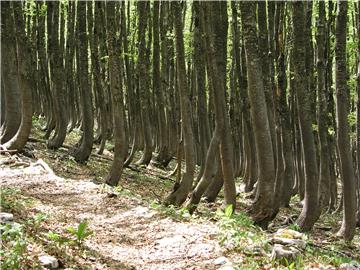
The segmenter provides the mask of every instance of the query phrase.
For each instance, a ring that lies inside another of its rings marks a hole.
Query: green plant
[[[22,262],[25,258],[26,246],[27,248],[27,242],[24,235],[23,226],[17,223],[12,224],[0,225],[2,247],[0,251],[1,263],[1,269],[20,269]]]
[[[20,202],[17,200],[17,196],[20,194],[20,190],[19,189],[11,188],[5,188],[0,190],[0,202],[1,208],[9,209],[14,208],[18,206]]]
[[[294,223],[295,224],[290,224],[288,227],[288,228],[293,230],[298,231],[299,231],[300,233],[301,229],[298,225]]]
[[[61,246],[61,245],[68,244],[71,242],[71,239],[67,237],[62,236],[59,234],[55,233],[51,231],[46,234],[48,238]]]
[[[83,221],[81,222],[80,222],[77,228],[72,227],[68,227],[67,230],[69,233],[76,237],[75,241],[76,241],[77,244],[81,244],[84,239],[85,241],[85,239],[93,234],[93,231],[89,230],[87,221]]]

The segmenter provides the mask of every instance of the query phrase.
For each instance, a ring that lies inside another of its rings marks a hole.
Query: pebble
[[[59,263],[57,259],[55,257],[47,255],[44,255],[39,257],[39,260],[42,266],[49,269],[57,269],[59,267]]]
[[[13,214],[4,212],[1,212],[0,215],[0,222],[3,223],[9,223],[13,221],[14,219],[14,218]]]

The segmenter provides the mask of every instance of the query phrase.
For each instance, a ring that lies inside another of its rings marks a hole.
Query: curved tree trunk
[[[330,174],[329,163],[330,159],[329,156],[328,137],[327,102],[326,98],[325,77],[325,49],[324,51],[325,43],[325,2],[319,2],[319,12],[317,25],[317,29],[318,29],[316,38],[317,40],[317,74],[318,108],[319,143],[320,167],[320,173],[319,204],[319,209],[325,209],[329,205],[330,199]]]
[[[277,209],[273,209],[273,201],[275,174],[274,158],[271,135],[269,125],[268,114],[264,91],[263,81],[258,79],[261,78],[261,62],[259,52],[257,36],[256,13],[256,7],[254,2],[241,2],[241,16],[245,43],[248,83],[249,98],[251,106],[251,113],[254,130],[259,172],[259,177],[256,197],[252,207],[252,216],[254,221],[260,225],[266,227],[268,222],[272,220],[277,212]]]
[[[305,12],[306,2],[294,2],[293,5],[294,45],[293,51],[294,57],[294,85],[297,96],[298,115],[300,122],[300,128],[303,156],[304,154],[305,178],[305,199],[303,209],[296,223],[301,227],[301,229],[306,231],[311,229],[319,216],[318,201],[318,172],[314,137],[312,127],[312,111],[310,99],[311,97],[310,89],[307,81],[305,61],[306,52],[305,19]]]
[[[220,153],[221,165],[224,182],[224,205],[233,205],[233,210],[235,210],[236,204],[236,192],[234,179],[233,158],[233,153],[231,137],[229,125],[229,116],[226,109],[226,99],[225,95],[226,91],[226,73],[227,27],[227,6],[226,2],[209,2],[207,3],[203,3],[203,11],[205,16],[204,24],[207,41],[207,63],[208,79],[212,81],[215,116],[215,121],[220,133]],[[215,52],[215,46],[217,49]]]
[[[32,83],[30,77],[31,64],[30,59],[30,48],[25,32],[25,24],[22,12],[22,2],[13,2],[14,14],[14,20],[16,27],[16,45],[17,55],[18,79],[19,85],[21,92],[21,111],[22,111],[20,127],[14,137],[3,146],[10,150],[15,149],[21,151],[25,145],[29,137],[32,125]]]
[[[186,80],[185,56],[183,35],[182,12],[180,2],[176,1],[172,2],[173,12],[173,16],[175,23],[176,51],[177,79],[180,95],[180,102],[182,125],[182,131],[184,143],[184,152],[186,168],[181,180],[179,188],[170,194],[165,200],[165,204],[174,204],[180,206],[186,199],[192,187],[193,180],[195,169],[195,157],[194,140],[191,119],[191,109]]]
[[[47,143],[47,147],[53,149],[58,149],[62,145],[64,141],[66,136],[67,126],[67,117],[65,103],[65,97],[64,78],[62,77],[64,73],[63,64],[63,48],[60,47],[59,36],[60,12],[60,2],[47,2],[48,8],[48,12],[52,13],[47,15],[52,17],[52,28],[51,35],[49,35],[49,42],[50,66],[50,77],[52,81],[53,94],[54,116],[56,121],[55,133],[53,137]],[[62,36],[65,33],[61,33]]]
[[[77,148],[73,154],[76,161],[81,162],[86,162],[91,154],[93,142],[93,129],[94,123],[92,105],[92,91],[91,87],[89,83],[88,64],[88,47],[86,15],[86,2],[81,1],[77,3],[78,24],[79,50],[79,56],[78,71],[80,82],[80,102],[82,121],[82,127],[83,133],[81,139],[80,144]]]
[[[148,7],[149,3],[145,1],[139,1],[137,4],[139,13],[138,18],[138,24],[139,30],[138,35],[139,53],[138,57],[139,87],[140,98],[141,114],[141,124],[144,143],[144,147],[143,154],[141,158],[138,162],[138,164],[147,165],[150,163],[152,156],[152,149],[153,151],[152,143],[150,125],[150,117],[149,115],[150,111],[148,99],[150,98],[150,94],[147,88],[149,85],[148,81],[149,77],[147,66],[146,37],[146,33],[148,22]]]
[[[1,65],[2,87],[4,90],[4,95],[1,96],[2,102],[4,99],[4,109],[5,117],[0,132],[0,143],[3,144],[10,140],[16,133],[20,125],[21,119],[20,103],[18,97],[20,93],[18,82],[17,73],[16,51],[15,40],[13,17],[13,12],[9,1],[1,3],[1,18],[2,22],[1,29]]]
[[[347,84],[346,40],[347,24],[347,17],[348,3],[345,1],[338,1],[338,10],[336,18],[336,43],[335,50],[336,72],[336,91],[337,123],[338,127],[337,138],[337,143],[339,151],[340,163],[340,174],[343,185],[343,204],[344,212],[342,225],[337,235],[342,235],[346,241],[351,241],[355,234],[356,222],[356,206],[355,183],[355,178],[350,145],[349,128],[348,122],[349,106],[350,102],[349,97],[349,90]]]
[[[109,67],[110,83],[113,111],[114,142],[115,147],[114,154],[114,158],[109,175],[106,180],[106,183],[114,186],[118,184],[121,176],[127,147],[125,146],[126,142],[125,137],[123,105],[123,97],[122,82],[120,75],[122,74],[120,58],[117,52],[121,52],[121,43],[119,38],[116,33],[117,31],[115,17],[115,2],[109,1],[107,4],[107,37],[109,57]]]

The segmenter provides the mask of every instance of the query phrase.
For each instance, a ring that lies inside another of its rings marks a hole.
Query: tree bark
[[[297,220],[297,223],[303,231],[307,231],[311,229],[319,216],[318,201],[318,172],[314,137],[312,127],[312,112],[310,99],[311,95],[310,87],[308,87],[305,61],[306,51],[305,20],[305,12],[306,2],[293,2],[293,9],[294,41],[293,45],[294,63],[294,86],[297,97],[298,116],[300,121],[300,129],[303,157],[304,157],[305,177],[305,192],[304,205],[301,213]]]
[[[13,2],[14,14],[14,26],[16,30],[17,74],[17,78],[21,92],[21,123],[17,132],[4,146],[10,150],[22,150],[26,143],[30,134],[31,129],[32,125],[32,112],[33,114],[32,105],[32,84],[30,76],[31,65],[30,58],[30,48],[25,32],[25,24],[22,12],[22,6],[21,2]]]
[[[17,76],[16,47],[14,44],[16,44],[15,38],[13,16],[13,10],[9,1],[1,3],[1,16],[2,20],[1,31],[1,65],[2,87],[4,91],[4,95],[1,96],[2,102],[4,99],[4,115],[5,113],[4,122],[1,127],[0,137],[1,144],[3,144],[10,140],[16,133],[20,125],[21,119],[20,103],[18,97],[20,93]]]
[[[186,81],[186,77],[185,56],[183,34],[182,12],[180,2],[176,1],[172,2],[173,14],[175,29],[176,58],[177,74],[177,79],[180,95],[181,123],[184,142],[184,151],[186,168],[181,180],[179,188],[170,194],[165,200],[165,204],[174,204],[180,206],[186,199],[192,187],[195,168],[195,161],[194,140],[191,119],[191,110]]]
[[[80,144],[77,148],[73,154],[76,161],[81,162],[86,162],[91,154],[93,142],[93,129],[94,123],[92,105],[92,91],[91,87],[89,83],[88,64],[88,42],[87,33],[86,10],[86,2],[81,1],[77,3],[78,24],[79,50],[79,55],[78,70],[80,85],[80,102],[82,121],[82,125],[83,133],[81,139]]]
[[[260,78],[262,73],[257,35],[256,14],[256,7],[254,2],[241,2],[241,16],[245,43],[248,84],[249,98],[251,106],[251,110],[252,122],[254,130],[257,155],[257,162],[259,170],[259,177],[256,197],[252,207],[252,217],[255,222],[261,226],[266,227],[275,216],[278,210],[273,208],[274,201],[273,201],[275,174],[274,158],[271,135],[269,124],[267,107],[265,98],[263,82]]]
[[[338,1],[338,9],[336,19],[336,37],[335,54],[336,68],[335,72],[336,82],[336,95],[337,117],[337,124],[338,128],[337,137],[337,143],[339,151],[340,163],[340,174],[343,185],[343,206],[344,212],[342,225],[337,234],[341,236],[347,241],[351,241],[355,234],[356,222],[356,205],[355,184],[355,180],[352,156],[350,147],[349,126],[347,117],[349,113],[349,89],[347,85],[347,69],[346,44],[347,22],[347,17],[348,3],[343,1]]]
[[[109,67],[110,83],[113,112],[114,143],[115,147],[114,152],[114,157],[110,171],[105,183],[115,186],[118,184],[122,173],[124,161],[126,156],[126,151],[127,147],[125,146],[126,142],[125,137],[123,105],[123,98],[122,81],[120,76],[122,73],[122,67],[118,53],[121,52],[121,46],[120,37],[116,34],[117,30],[115,18],[115,2],[109,1],[107,5],[106,22],[107,20],[107,37],[109,57]]]

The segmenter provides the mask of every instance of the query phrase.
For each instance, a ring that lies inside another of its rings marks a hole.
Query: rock
[[[14,218],[13,214],[4,212],[1,212],[0,215],[0,222],[3,223],[10,223],[12,222]]]
[[[218,270],[235,270],[234,266],[230,263],[228,263],[224,265],[219,268]]]
[[[293,261],[300,253],[300,251],[294,247],[290,246],[283,246],[279,244],[275,244],[272,251],[271,255],[271,259],[274,261],[280,261],[281,263]]]
[[[339,269],[342,270],[360,270],[360,263],[355,261],[353,261],[349,263],[344,263],[340,265]]]
[[[282,238],[295,239],[305,239],[305,235],[304,234],[294,230],[290,229],[279,229],[278,231],[274,233],[274,237]]]
[[[223,257],[219,257],[213,261],[214,265],[224,265],[228,263],[229,263],[229,261],[226,257],[222,256]]]
[[[279,244],[287,246],[292,246],[301,249],[305,249],[306,245],[306,243],[304,240],[300,239],[283,238],[281,237],[273,237],[271,240],[271,242],[275,244]]]
[[[244,249],[244,253],[247,255],[260,255],[265,256],[266,254],[265,250],[264,249],[261,245],[257,244],[253,244],[253,245],[248,246]]]
[[[49,269],[57,269],[59,266],[59,262],[55,257],[47,255],[44,255],[39,257],[39,260],[42,266]]]

